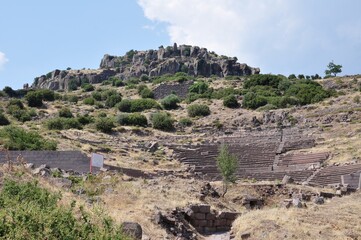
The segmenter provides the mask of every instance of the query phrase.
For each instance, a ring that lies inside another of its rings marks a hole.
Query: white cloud
[[[151,20],[169,23],[168,30],[172,42],[191,44],[206,47],[219,53],[232,56],[237,55],[240,61],[256,61],[257,57],[257,50],[267,50],[267,48],[279,49],[290,43],[290,37],[299,25],[297,18],[293,16],[289,10],[290,6],[287,1],[281,0],[261,0],[256,1],[252,0],[200,0],[196,1],[192,0],[139,0],[138,3],[143,9],[146,17]]]
[[[351,25],[342,26],[343,15],[352,16],[353,3],[358,1],[352,1],[346,6],[343,1],[332,0],[332,4],[328,4],[324,1],[303,0],[183,0],[138,0],[138,4],[142,7],[145,17],[155,22],[162,22],[168,25],[167,30],[171,41],[180,44],[188,44],[202,46],[221,54],[232,56],[237,56],[240,62],[245,62],[253,66],[261,67],[262,72],[287,73],[287,71],[309,71],[313,73],[322,71],[326,59],[337,59],[332,54],[336,45],[340,48],[339,54],[346,54],[348,45],[343,44],[337,36],[341,34],[347,35],[347,40],[359,41],[360,37],[359,25],[355,26]],[[338,11],[338,18],[329,13],[342,7],[344,11]]]
[[[2,70],[4,66],[8,61],[8,60],[5,55],[4,53],[0,52],[0,70]]]

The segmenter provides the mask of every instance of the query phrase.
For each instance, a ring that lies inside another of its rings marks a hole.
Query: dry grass
[[[243,215],[237,219],[233,225],[233,230],[237,239],[241,239],[240,235],[247,232],[251,233],[251,239],[340,239],[359,239],[361,236],[361,220],[360,216],[361,206],[359,202],[361,198],[361,194],[359,193],[353,195],[341,198],[336,198],[328,202],[324,205],[311,207],[307,209],[295,209],[275,208],[257,211],[253,211]]]

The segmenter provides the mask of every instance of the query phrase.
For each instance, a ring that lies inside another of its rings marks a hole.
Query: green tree
[[[237,166],[237,156],[234,155],[230,153],[227,145],[221,145],[219,153],[216,160],[217,160],[217,165],[223,179],[223,196],[222,194],[223,198],[227,192],[229,183],[234,183],[236,179],[235,175]]]
[[[332,73],[335,77],[337,74],[342,72],[342,65],[339,65],[335,64],[332,60],[327,66],[327,68],[329,69],[325,70],[325,74],[328,75],[332,75]]]

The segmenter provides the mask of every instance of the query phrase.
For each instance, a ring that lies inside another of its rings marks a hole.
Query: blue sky
[[[343,65],[343,74],[357,74],[361,72],[361,1],[355,0],[232,0],[114,0],[97,1],[95,0],[59,1],[34,0],[30,1],[10,0],[0,0],[0,88],[7,86],[19,88],[25,83],[32,83],[33,78],[56,69],[98,68],[101,58],[105,54],[121,55],[131,49],[143,50],[156,49],[161,45],[169,45],[174,42],[201,46],[225,55],[237,56],[240,61],[255,67],[260,67],[262,73],[296,74],[301,73],[311,75],[317,73],[323,75],[327,64],[332,60]]]

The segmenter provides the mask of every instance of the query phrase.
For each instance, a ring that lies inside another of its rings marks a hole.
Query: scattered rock
[[[302,208],[303,206],[301,199],[297,198],[293,198],[292,200],[292,204],[293,206],[298,208]]]
[[[135,240],[141,240],[143,235],[142,228],[138,223],[132,222],[123,222],[121,225],[121,227],[122,229],[125,234],[130,236],[131,237]]]
[[[285,175],[282,180],[282,184],[289,184],[294,182],[294,179],[291,177],[287,175]]]
[[[55,186],[63,188],[67,188],[67,189],[71,188],[72,184],[72,181],[68,179],[64,178],[52,178],[50,182],[54,184]]]
[[[324,202],[324,197],[320,196],[316,196],[314,200],[314,203],[320,205],[324,204],[325,200]]]
[[[251,233],[247,232],[243,232],[245,233],[240,233],[240,239],[249,239],[251,237]]]

